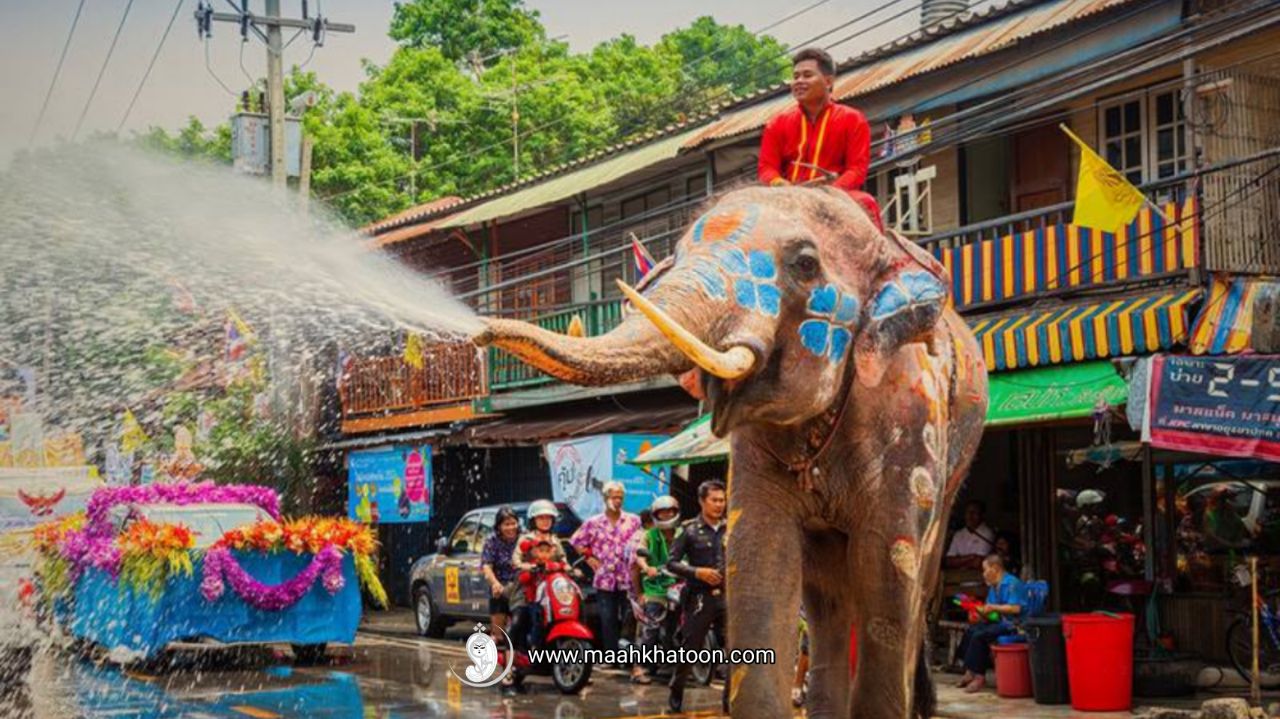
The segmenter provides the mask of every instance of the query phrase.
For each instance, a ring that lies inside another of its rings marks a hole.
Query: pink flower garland
[[[180,505],[222,503],[251,504],[263,509],[274,519],[280,519],[278,494],[270,488],[257,485],[217,485],[212,482],[179,482],[172,484],[156,484],[106,488],[95,491],[88,503],[86,513],[89,526],[99,525],[107,520],[110,509],[121,504],[167,504]]]
[[[341,590],[345,583],[342,573],[342,553],[335,546],[327,546],[316,555],[306,568],[294,577],[278,585],[270,586],[257,581],[242,568],[228,549],[224,547],[215,547],[206,552],[200,589],[203,598],[210,602],[217,601],[224,593],[224,576],[238,596],[249,605],[261,610],[276,611],[290,607],[301,599],[310,589],[317,578],[321,578],[325,589],[332,595]]]
[[[115,544],[115,531],[110,522],[109,514],[112,508],[121,504],[165,504],[184,505],[214,503],[250,504],[259,507],[274,519],[279,520],[279,496],[273,489],[257,485],[217,485],[211,482],[180,483],[105,488],[95,491],[88,502],[86,511],[87,521],[82,529],[67,532],[58,551],[72,566],[73,580],[89,568],[101,569],[115,578],[119,574],[121,555]]]

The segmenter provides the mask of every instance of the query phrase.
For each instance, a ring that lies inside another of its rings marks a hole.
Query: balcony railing
[[[533,318],[529,320],[547,330],[563,334],[567,332],[575,316],[580,317],[586,336],[595,336],[606,333],[622,322],[622,300],[609,300],[587,303]],[[518,359],[496,348],[491,348],[489,352],[489,385],[493,391],[500,391],[531,387],[551,383],[555,380]]]
[[[385,413],[413,411],[468,401],[488,394],[488,379],[484,352],[469,343],[430,344],[424,349],[422,367],[411,366],[402,356],[387,356],[355,359],[347,370],[340,388],[340,395],[344,417]]]

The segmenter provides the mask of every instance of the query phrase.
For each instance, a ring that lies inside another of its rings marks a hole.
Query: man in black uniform
[[[707,480],[699,486],[698,493],[701,510],[700,516],[685,522],[672,548],[667,565],[667,570],[687,581],[683,603],[684,648],[690,652],[702,648],[708,631],[714,626],[721,638],[726,636],[726,615],[724,591],[724,569],[726,525],[723,520],[727,503],[725,485],[717,480]],[[674,713],[682,711],[684,686],[691,669],[690,663],[681,663],[676,669],[670,686],[669,707]],[[727,701],[729,689],[726,682],[724,701]]]

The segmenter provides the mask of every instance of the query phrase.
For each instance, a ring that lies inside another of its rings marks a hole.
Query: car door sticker
[[[459,580],[459,567],[445,567],[445,578],[446,602],[452,604],[461,604]]]

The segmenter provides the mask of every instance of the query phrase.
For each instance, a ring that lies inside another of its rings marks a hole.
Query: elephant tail
[[[913,701],[913,711],[912,715],[914,719],[930,719],[934,717],[937,705],[937,697],[934,683],[929,670],[929,648],[927,641],[919,652],[914,682]]]

